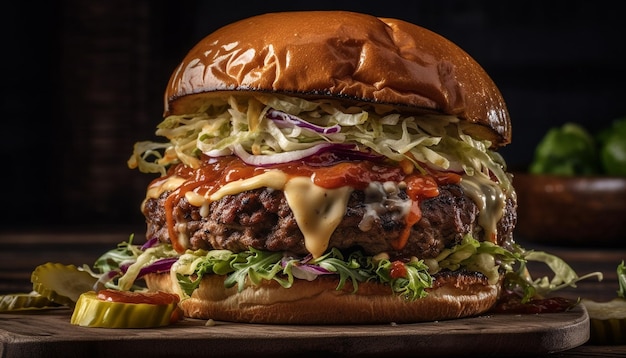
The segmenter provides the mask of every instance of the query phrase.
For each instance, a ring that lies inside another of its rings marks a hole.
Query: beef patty
[[[382,211],[372,220],[366,219],[369,199],[366,192],[356,190],[351,193],[346,212],[343,219],[330,238],[329,247],[344,249],[359,247],[370,256],[386,251],[393,257],[406,257],[431,258],[437,256],[444,248],[451,247],[460,242],[465,234],[472,233],[477,240],[485,240],[483,230],[478,224],[478,207],[471,198],[466,195],[459,184],[439,186],[440,195],[420,202],[422,218],[413,226],[406,244],[401,250],[394,250],[391,243],[400,236],[405,227],[405,222],[394,207]],[[208,217],[201,217],[199,208],[192,205],[183,197],[175,207],[173,214],[177,221],[177,229],[183,222],[193,249],[226,249],[237,252],[253,248],[271,251],[286,251],[303,255],[307,253],[303,236],[282,191],[266,188],[262,188],[227,196],[210,204]],[[158,199],[147,199],[143,210],[147,223],[147,237],[169,242],[164,203],[169,193],[165,192]],[[506,201],[505,213],[497,225],[499,245],[512,240],[512,235],[516,222],[516,202],[510,198]],[[405,192],[399,192],[398,198],[408,200]],[[364,222],[368,220],[365,231],[361,229]]]

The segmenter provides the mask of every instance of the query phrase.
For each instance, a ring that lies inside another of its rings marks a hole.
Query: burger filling
[[[463,133],[461,122],[457,118],[428,115],[418,116],[404,116],[383,107],[344,107],[332,101],[307,101],[299,98],[257,95],[210,102],[195,115],[169,116],[159,127],[157,133],[171,140],[165,144],[146,142],[138,143],[128,165],[147,171],[159,171],[163,177],[151,183],[143,209],[149,222],[149,237],[163,228],[167,229],[159,238],[171,242],[178,251],[202,247],[223,248],[214,241],[224,241],[224,230],[203,230],[204,234],[194,237],[198,228],[211,229],[201,222],[211,216],[221,198],[261,188],[268,188],[283,192],[286,203],[298,226],[297,240],[303,236],[308,251],[317,257],[324,253],[335,230],[343,220],[354,190],[364,191],[366,199],[354,204],[366,210],[358,227],[367,233],[375,220],[381,221],[380,211],[393,212],[396,218],[384,223],[393,236],[399,220],[404,230],[389,241],[396,251],[403,249],[411,235],[412,227],[421,220],[421,200],[439,196],[438,184],[458,184],[477,205],[477,226],[469,222],[466,230],[457,231],[457,239],[479,226],[484,232],[483,238],[498,244],[497,223],[506,215],[507,199],[514,205],[514,195],[502,159],[489,150],[490,142],[478,141]],[[226,235],[233,238],[252,226],[230,220]],[[152,221],[153,215],[159,212],[158,206],[163,208],[165,220]],[[512,226],[505,231],[504,239],[510,236]],[[389,198],[400,193],[405,197]],[[164,155],[157,151],[165,147]],[[190,204],[191,210],[181,209]],[[197,208],[198,215],[191,214]]]
[[[475,139],[464,133],[465,126],[471,125],[455,117],[429,114],[403,115],[386,106],[363,105],[345,106],[333,100],[312,101],[286,96],[256,94],[244,96],[216,97],[195,113],[169,116],[158,127],[157,134],[168,138],[168,143],[139,142],[128,166],[162,175],[150,184],[142,209],[147,219],[149,244],[140,249],[130,244],[120,249],[133,257],[126,264],[120,263],[103,269],[120,273],[118,288],[130,289],[137,278],[148,272],[168,271],[180,285],[180,295],[190,295],[203,276],[209,274],[226,275],[225,285],[242,287],[245,281],[275,280],[288,288],[295,279],[313,280],[320,275],[339,275],[338,289],[350,281],[356,291],[359,282],[375,280],[389,285],[393,291],[412,299],[423,297],[436,276],[444,272],[469,272],[485,276],[487,284],[495,284],[514,262],[523,262],[529,258],[512,240],[515,217],[516,198],[502,158],[490,149],[492,143]],[[103,266],[110,265],[111,255],[100,260]]]
[[[479,208],[458,184],[446,184],[437,187],[438,195],[420,200],[418,213],[413,214],[421,219],[406,232],[408,212],[412,210],[413,201],[404,190],[394,183],[371,182],[365,190],[350,190],[345,198],[343,192],[333,193],[341,198],[330,198],[330,204],[312,205],[314,194],[304,192],[305,201],[298,203],[302,220],[309,226],[308,231],[302,229],[292,207],[295,203],[287,200],[284,191],[264,187],[226,196],[209,204],[204,216],[201,208],[183,198],[171,209],[176,217],[185,218],[185,225],[180,225],[188,235],[190,249],[225,249],[237,252],[251,248],[270,251],[286,251],[302,255],[317,253],[316,257],[322,256],[327,247],[346,249],[358,247],[367,255],[375,255],[384,251],[394,258],[417,256],[421,258],[434,258],[443,250],[460,243],[466,233],[480,240],[486,233],[478,223]],[[148,224],[148,236],[166,242],[170,238],[165,210],[171,192],[165,192],[157,198],[147,200],[143,208]],[[504,218],[498,222],[497,230],[499,239],[511,238],[515,219],[514,202],[507,199]],[[318,206],[328,208],[323,215],[317,215]],[[336,215],[340,219],[337,225],[330,225]]]

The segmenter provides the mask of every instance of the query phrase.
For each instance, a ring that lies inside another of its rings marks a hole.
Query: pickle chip
[[[49,300],[56,303],[63,305],[73,306],[81,294],[88,291],[93,290],[93,287],[98,280],[87,272],[79,270],[75,265],[65,265],[58,263],[46,263],[35,268],[31,275],[31,281],[33,284],[33,290]]]
[[[71,319],[70,324],[87,327],[116,328],[151,328],[165,326],[171,323],[174,312],[177,308],[177,302],[173,302],[165,304],[133,303],[110,301],[106,301],[99,298],[95,291],[91,291],[85,293],[80,296],[75,306]]]
[[[33,310],[53,308],[59,307],[59,304],[51,301],[47,298],[35,292],[23,293],[0,295],[0,312],[7,312],[27,310]]]
[[[588,312],[590,319],[590,338],[589,342],[592,344],[613,345],[621,345],[626,344],[626,299],[622,298],[616,298],[607,302],[599,302],[583,299],[582,302],[585,306]]]

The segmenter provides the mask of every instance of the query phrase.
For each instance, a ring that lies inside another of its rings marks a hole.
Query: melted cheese
[[[346,186],[335,189],[325,189],[314,184],[310,177],[291,177],[279,170],[271,170],[257,176],[228,183],[210,195],[202,195],[192,191],[186,192],[185,197],[190,204],[200,208],[200,216],[208,217],[210,203],[227,196],[258,188],[267,187],[284,191],[289,206],[304,237],[306,249],[315,257],[321,256],[328,247],[330,237],[344,217],[348,201],[353,188]],[[478,223],[484,230],[488,240],[495,243],[497,239],[497,224],[504,214],[506,196],[498,185],[487,178],[478,175],[470,176],[465,175],[460,183],[466,193],[479,207]],[[363,231],[368,231],[371,227],[372,221],[377,219],[383,211],[393,211],[399,216],[406,216],[412,200],[402,200],[397,195],[399,188],[396,183],[388,182],[384,183],[372,182],[366,190],[366,212],[358,227]],[[176,176],[172,176],[155,182],[148,188],[146,198],[158,198],[163,192],[175,190],[184,183],[186,179]],[[182,246],[187,247],[186,223],[175,223],[175,229]]]
[[[460,184],[466,193],[479,207],[478,223],[483,229],[485,233],[485,239],[494,243],[497,243],[497,224],[504,215],[506,196],[498,184],[485,177],[478,175],[470,176],[464,175]]]
[[[242,192],[265,187],[281,190],[285,185],[288,179],[287,175],[283,172],[279,170],[271,170],[262,174],[246,179],[242,179],[226,184],[208,198],[211,201],[215,201],[219,200],[225,196],[237,194]]]
[[[172,191],[176,189],[182,185],[186,180],[184,178],[176,176],[172,176],[156,182],[151,185],[148,189],[146,196],[148,198],[152,198],[157,199],[163,192],[168,191]]]
[[[365,190],[365,213],[358,225],[360,230],[365,232],[370,230],[375,222],[380,219],[380,215],[390,212],[392,213],[392,220],[399,221],[403,220],[408,214],[411,208],[412,200],[408,199],[403,199],[398,195],[401,191],[401,187],[405,183],[397,183],[389,181],[384,183],[376,182],[371,182]]]
[[[141,211],[144,212],[145,203],[147,199],[157,199],[163,192],[168,191],[172,191],[182,185],[186,180],[183,178],[176,176],[172,176],[156,181],[149,186],[146,193],[146,197],[141,205]]]
[[[348,186],[335,189],[325,189],[314,184],[310,177],[300,177],[290,178],[283,172],[279,170],[272,170],[250,178],[230,182],[208,196],[199,194],[194,191],[185,192],[185,197],[190,204],[200,208],[200,215],[204,217],[208,216],[209,204],[228,195],[232,195],[246,191],[266,187],[284,191],[285,196],[300,229],[303,234],[307,250],[315,257],[321,256],[327,249],[330,237],[338,225],[343,220],[352,188]],[[172,176],[154,183],[148,189],[147,198],[158,198],[163,192],[173,190],[182,185],[185,180],[176,176]],[[186,223],[175,223],[175,230],[182,246],[187,247],[189,242],[186,233]]]
[[[338,225],[344,217],[350,195],[352,191],[351,187],[346,186],[336,189],[328,189],[322,188],[316,185],[307,177],[295,177],[287,182],[284,188],[285,196],[289,205],[293,212],[297,223],[305,239],[305,245],[308,251],[315,257],[321,256],[327,250],[330,237]]]

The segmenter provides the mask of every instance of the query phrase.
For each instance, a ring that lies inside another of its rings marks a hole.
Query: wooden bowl
[[[538,175],[519,172],[514,173],[513,184],[517,192],[518,206],[518,220],[515,234],[523,239],[549,244],[580,246],[603,246],[626,247],[626,178],[612,177],[566,177],[546,175]]]

